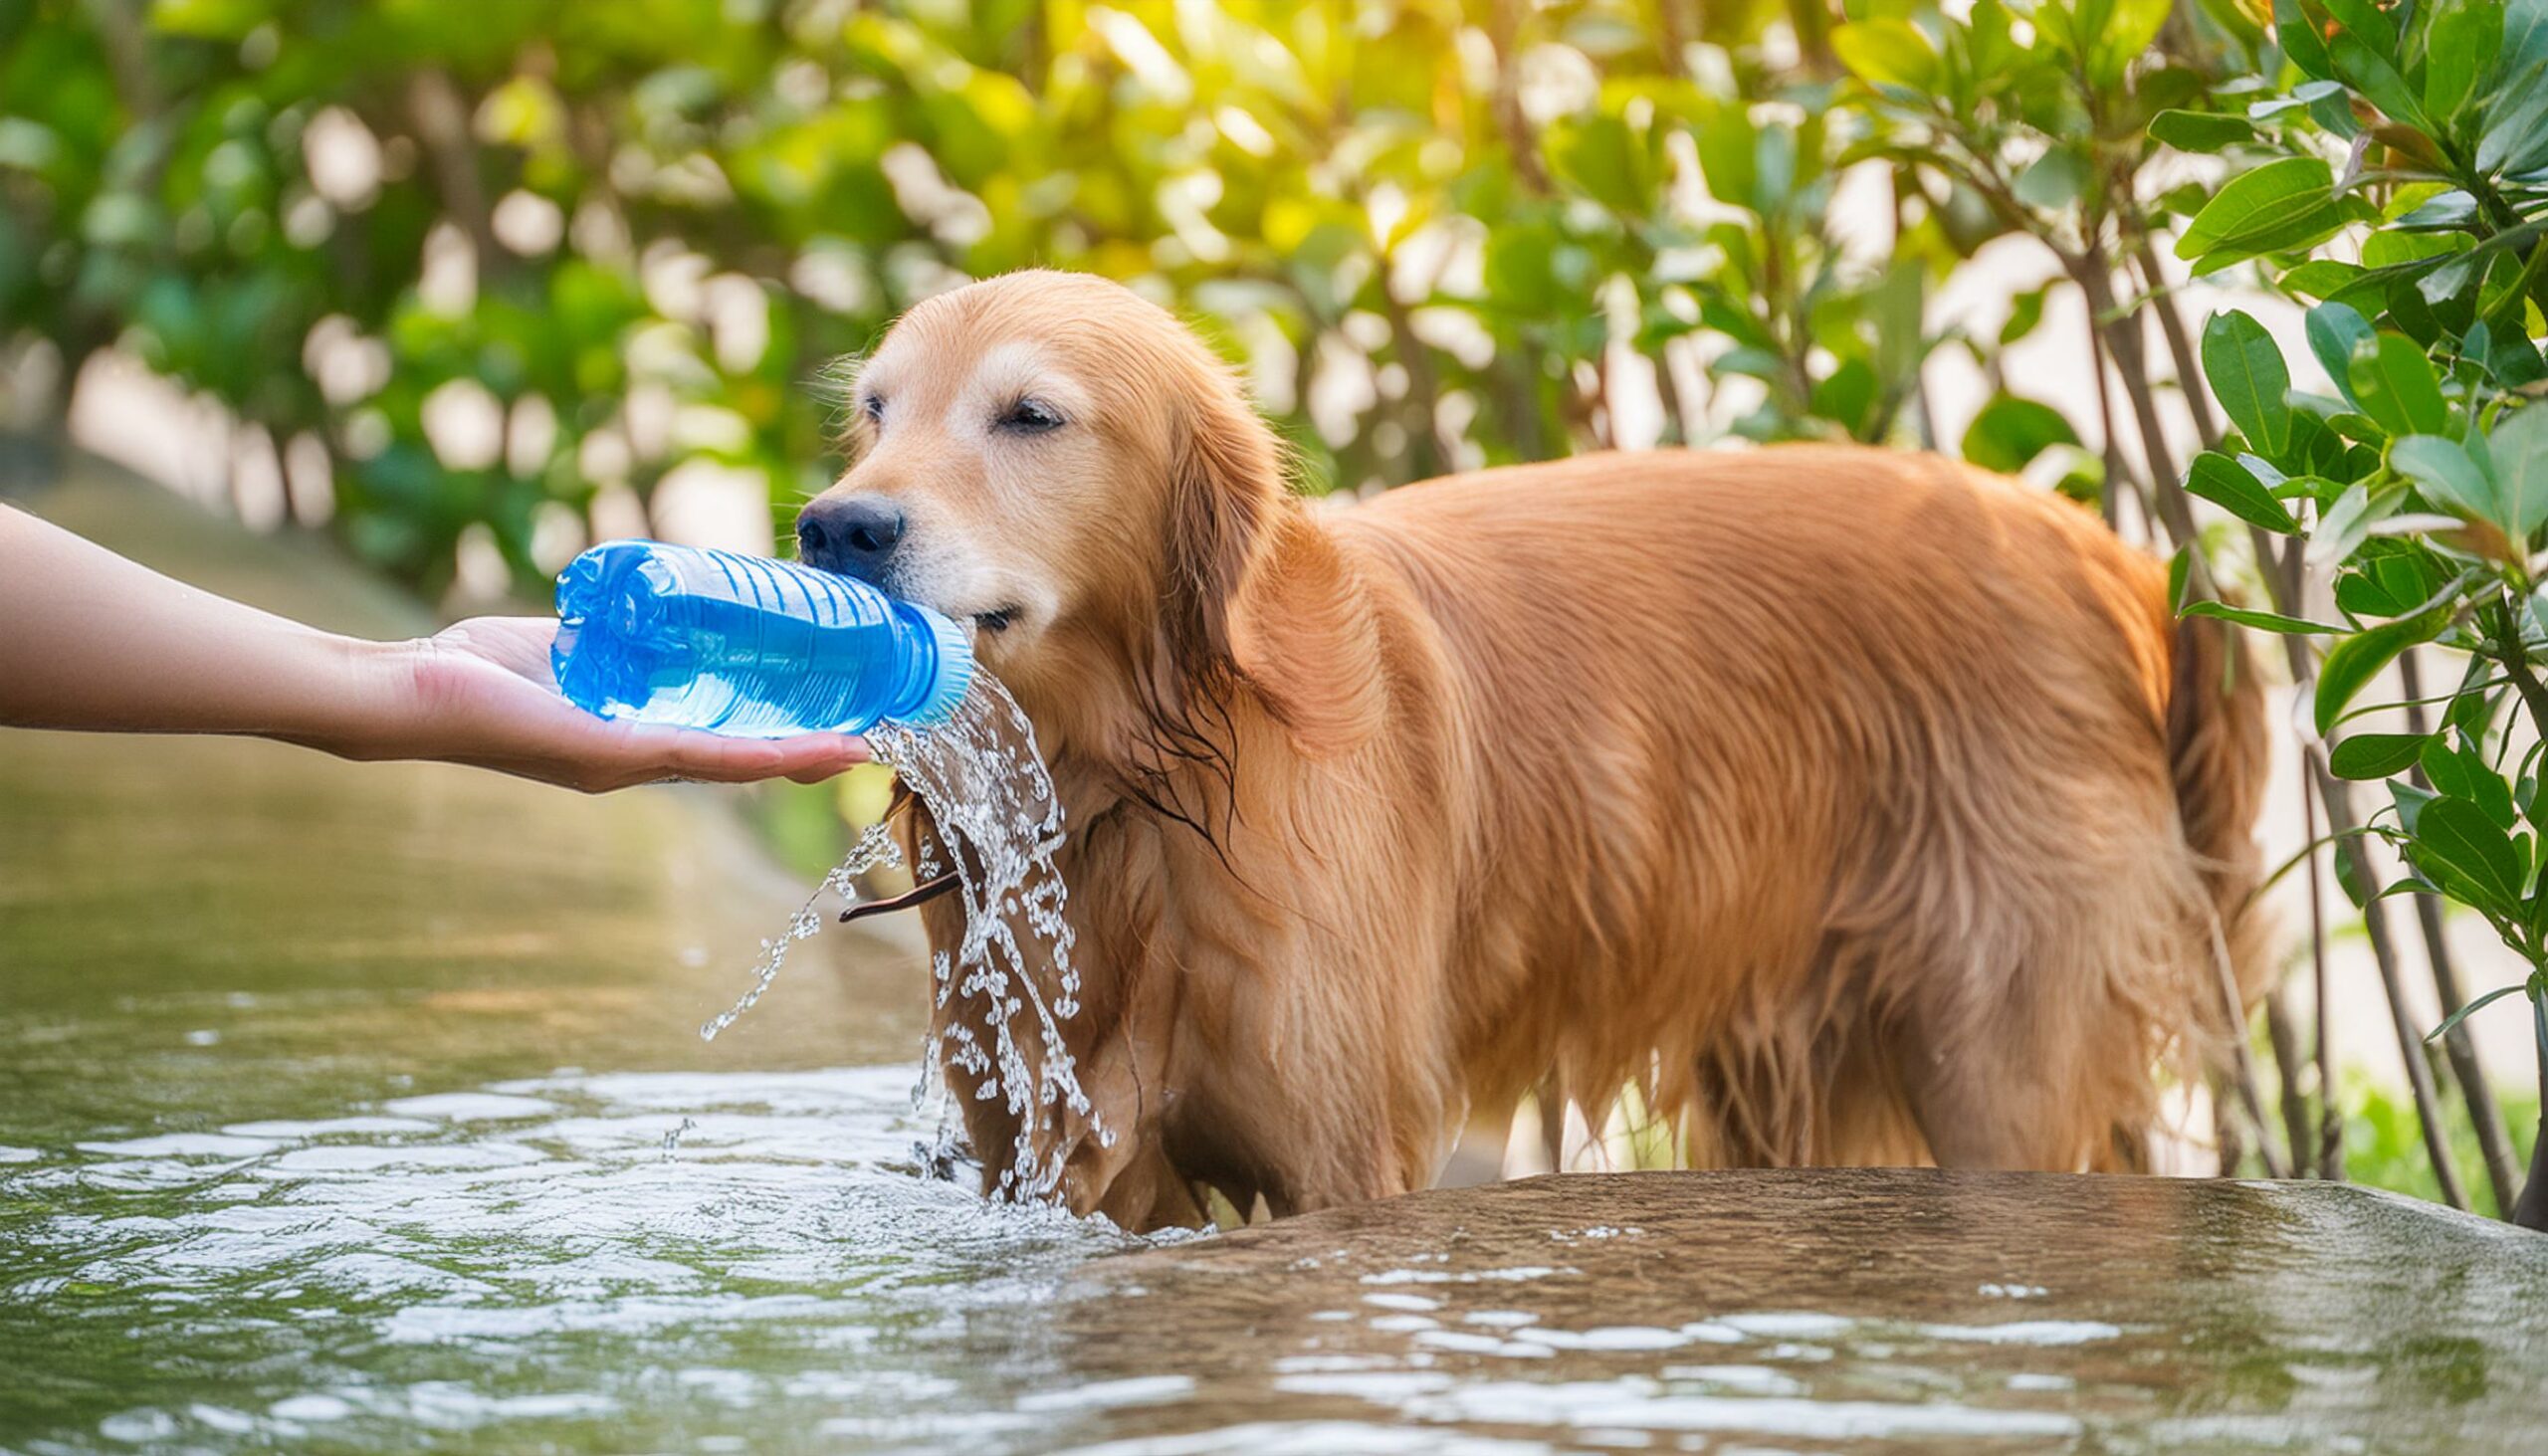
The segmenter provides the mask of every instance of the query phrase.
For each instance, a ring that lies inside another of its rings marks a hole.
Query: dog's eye
[[[884,402],[879,394],[869,393],[862,398],[861,405],[862,411],[871,423],[881,423],[884,410]]]
[[[1034,434],[1048,432],[1061,426],[1064,422],[1059,412],[1039,399],[1029,397],[1016,401],[998,421],[1000,428],[1017,433]]]

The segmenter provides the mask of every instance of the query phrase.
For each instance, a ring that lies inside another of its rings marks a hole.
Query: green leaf
[[[2064,146],[2056,145],[2048,149],[2015,179],[2011,190],[2020,202],[2049,211],[2058,211],[2076,202],[2082,194],[2090,177],[2089,164],[2082,156]]]
[[[1993,397],[1976,415],[1961,443],[1963,457],[1982,468],[2006,474],[2017,474],[2044,450],[2060,444],[2077,445],[2078,437],[2064,415],[2050,406],[2004,392]]]
[[[2209,273],[2261,253],[2294,250],[2316,244],[2368,209],[2360,200],[2336,195],[2332,170],[2324,160],[2313,156],[2292,156],[2266,163],[2230,180],[2189,224],[2176,249],[2179,258],[2197,261],[2196,273]]]
[[[2360,277],[2364,271],[2359,265],[2321,258],[2308,261],[2284,273],[2276,283],[2283,291],[2310,299],[2325,300]]]
[[[2485,770],[2481,759],[2472,764],[2470,757],[2455,752],[2442,734],[2434,734],[2420,755],[2420,765],[2435,789],[2443,796],[2474,800],[2476,792],[2473,782]]]
[[[2525,548],[2529,538],[2548,519],[2548,406],[2532,405],[2498,421],[2484,441],[2501,515],[2497,520],[2517,546]]]
[[[2320,33],[2310,18],[2302,11],[2297,0],[2273,0],[2272,6],[2277,40],[2287,58],[2305,74],[2320,81],[2331,81],[2336,74]]]
[[[2339,76],[2389,117],[2420,131],[2432,131],[2416,90],[2408,84],[2384,50],[2375,48],[2349,29],[2327,39],[2327,50]]]
[[[2180,614],[2184,616],[2213,618],[2283,635],[2337,635],[2349,630],[2341,626],[2285,616],[2267,611],[2238,607],[2216,601],[2206,600],[2187,604]]]
[[[2519,907],[2526,865],[2512,840],[2476,803],[2444,796],[2425,805],[2408,849],[2419,864],[2428,868],[2446,866],[2454,873],[2441,882],[2477,909],[2505,915]]]
[[[2464,104],[2474,95],[2479,83],[2490,76],[2504,33],[2504,0],[2442,0],[2433,7],[2426,35],[2425,107],[2434,120],[2446,128]]]
[[[1651,211],[1654,193],[1653,170],[1646,147],[1624,120],[1612,115],[1595,114],[1550,129],[1545,147],[1552,167],[1560,176],[1614,212],[1630,218],[1642,218]]]
[[[2336,565],[2348,560],[2369,536],[2370,527],[2386,513],[2374,500],[2366,485],[2358,482],[2347,488],[2333,504],[2323,508],[2316,528],[2311,534],[2307,558],[2314,565]]]
[[[2189,493],[2217,504],[2248,523],[2283,534],[2295,534],[2300,528],[2285,507],[2236,462],[2216,452],[2207,452],[2195,458],[2184,486]]]
[[[1866,82],[1922,93],[1930,92],[1937,78],[1939,57],[1927,37],[1905,19],[1880,18],[1841,25],[1829,35],[1833,53],[1847,69]]]
[[[2372,326],[2357,310],[2343,303],[2323,303],[2307,312],[2304,331],[2314,357],[2329,374],[2348,403],[2361,407],[2349,381],[2351,360],[2357,348],[2375,337]]]
[[[1735,104],[1718,107],[1692,130],[1708,192],[1718,200],[1736,208],[1752,205],[1757,185],[1757,130],[1746,109]],[[1497,233],[1489,232],[1490,248]]]
[[[2548,64],[2548,0],[2509,0],[2504,11],[2504,25],[2500,57],[2506,77],[2518,78],[2535,66]]]
[[[2343,97],[2346,90],[2342,83],[2331,80],[2312,80],[2299,85],[2286,95],[2250,104],[2247,109],[2249,120],[2263,122],[2290,111],[2310,109],[2322,102]]]
[[[2335,745],[2330,754],[2329,768],[2336,776],[2350,780],[2384,779],[2404,771],[2418,760],[2432,734],[2392,733],[2357,733],[2347,737]]]
[[[1835,422],[1856,438],[1867,425],[1881,389],[1875,370],[1864,357],[1852,357],[1843,361],[1827,376],[1812,386],[1807,404],[1812,414]]]
[[[2052,286],[2048,284],[2016,296],[2012,303],[2012,313],[1999,332],[1999,341],[2004,347],[2027,335],[2040,323],[2046,300]]]
[[[2280,458],[2290,445],[2291,413],[2285,398],[2291,379],[2277,344],[2261,324],[2244,312],[2233,310],[2214,314],[2206,323],[2201,349],[2204,369],[2214,392],[2232,422],[2247,439],[2269,457]]]
[[[2471,797],[2501,827],[2509,831],[2518,825],[2521,817],[2512,797],[2512,787],[2499,773],[2492,770],[2474,747],[2465,750],[2473,768]],[[2526,835],[2521,837],[2525,848],[2525,863],[2529,860],[2528,840]]]
[[[2465,239],[2408,236],[2420,232],[2468,231],[2478,218],[2474,196],[2462,189],[2453,188],[2424,196],[2422,200],[2387,219],[2390,230],[2374,235],[2364,246],[2364,262],[2371,267],[2381,267],[2446,252],[2465,245]],[[2417,194],[2416,189],[2401,189],[2400,200]]]
[[[2180,547],[2170,558],[2168,573],[2167,597],[2172,613],[2182,613],[2187,607],[2186,597],[2191,565],[2191,547]]]
[[[2498,104],[2491,111],[2476,150],[2475,163],[2479,172],[2524,172],[2548,159],[2548,64],[2534,63],[2527,70],[2497,89],[2494,98]]]
[[[2472,1013],[2504,997],[2524,991],[2528,988],[2527,980],[2491,989],[2465,1002],[2460,1009],[2452,1013],[2424,1038],[2428,1042],[2441,1039],[2455,1028]]]
[[[2362,411],[2394,436],[2414,433],[2439,434],[2447,427],[2449,415],[2434,370],[2422,347],[2402,333],[2382,332],[2372,342],[2356,344],[2346,375]]]
[[[2173,0],[2110,0],[2101,34],[2094,38],[2092,53],[2100,80],[2110,82],[2123,76],[2129,67],[2151,49],[2171,12]]]
[[[2424,807],[2435,801],[2438,795],[2417,786],[2408,779],[2392,777],[2388,784],[2398,816],[2401,829],[2410,836],[2415,832]]]
[[[2467,253],[2447,261],[2416,282],[2416,291],[2428,306],[2438,309],[2462,296],[2482,277],[2488,261],[2483,254]],[[2469,350],[2472,357],[2484,357],[2481,351]]]
[[[2430,609],[2338,641],[2322,663],[2313,705],[2314,724],[2322,737],[2332,728],[2344,709],[2366,684],[2407,648],[2432,639],[2447,624],[2449,603],[2444,602],[2439,611]]]
[[[2490,729],[2496,705],[2501,695],[2481,690],[2468,690],[2453,698],[2443,712],[2445,724],[2472,739],[2479,739]],[[2482,673],[2472,665],[2471,675],[2463,681],[2463,687],[2478,680]]]
[[[2368,571],[2347,571],[2339,576],[2333,587],[2334,600],[2341,610],[2355,617],[2392,617],[2408,611],[2425,594],[2420,589],[2412,599],[2402,599],[2390,591]]]
[[[2180,109],[2163,110],[2151,119],[2148,130],[2153,139],[2185,151],[2211,153],[2255,138],[2254,126],[2246,118],[2230,114]]]
[[[2391,467],[2413,480],[2430,501],[2473,520],[2503,522],[2496,489],[2483,468],[2455,441],[2434,435],[2413,435],[2399,439],[2391,446],[2388,458]],[[2509,536],[2517,533],[2508,525],[2504,526]]]
[[[2385,59],[2395,59],[2398,48],[2397,23],[2372,0],[2316,0],[2338,23],[2341,34],[2350,34]]]

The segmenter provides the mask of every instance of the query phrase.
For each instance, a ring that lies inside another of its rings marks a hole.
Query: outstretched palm
[[[424,721],[417,728],[434,745],[429,755],[594,792],[665,778],[734,782],[785,776],[807,783],[828,777],[870,757],[863,739],[841,733],[815,733],[771,740],[727,737],[707,732],[610,721],[585,713],[560,696],[549,662],[557,623],[549,618],[484,617],[458,623],[420,645],[415,660],[414,696]]]

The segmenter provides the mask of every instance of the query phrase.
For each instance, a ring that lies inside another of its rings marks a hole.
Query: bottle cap
[[[960,625],[927,607],[905,603],[929,628],[936,644],[936,669],[931,692],[917,711],[901,717],[900,722],[916,726],[929,726],[946,722],[968,693],[975,667],[970,636]]]

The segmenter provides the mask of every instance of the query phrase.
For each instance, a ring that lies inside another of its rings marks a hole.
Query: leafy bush
[[[2339,863],[2356,903],[2401,894],[2444,897],[2479,914],[2532,969],[2526,984],[2548,1067],[2548,889],[2543,889],[2538,765],[2548,715],[2537,551],[2548,517],[2548,409],[2526,405],[2548,389],[2539,338],[2548,290],[2548,5],[2538,0],[2457,0],[2391,11],[2354,1],[2277,0],[2273,37],[2302,81],[2236,114],[2162,125],[2188,145],[2252,150],[2271,156],[2229,180],[2188,224],[2176,247],[2201,275],[2259,260],[2279,291],[2308,303],[2306,342],[2334,392],[2293,389],[2288,362],[2261,323],[2234,310],[2211,318],[2201,343],[2207,375],[2234,433],[2195,459],[2187,487],[2250,524],[2270,613],[2198,600],[2185,609],[2329,644],[2322,660],[2292,651],[2293,676],[2307,684],[2338,834],[2383,839],[2403,857],[2404,877],[2381,887],[2356,843]],[[2356,706],[2385,668],[2426,642],[2465,655],[2458,685],[2408,716],[2403,732],[2347,729],[2386,705]],[[2356,822],[2340,781],[2384,780],[2391,802]],[[2310,621],[2309,568],[2328,575],[2333,622]],[[2445,1027],[2513,986],[2470,1002],[2444,983]],[[2317,255],[2333,240],[2364,229],[2357,262]]]
[[[759,476],[780,514],[827,481],[828,406],[810,383],[826,360],[863,348],[898,308],[954,279],[1041,263],[1110,273],[1183,310],[1252,365],[1319,482],[1359,488],[1614,442],[1622,394],[1660,393],[1663,437],[1740,434],[1900,439],[1917,404],[1926,290],[1996,225],[1910,204],[1889,265],[1849,259],[1828,226],[1838,165],[1856,159],[1825,57],[1782,58],[1762,7],[1263,4],[1230,11],[1168,4],[859,7],[827,0],[460,6],[333,0],[7,0],[0,15],[0,319],[53,342],[70,370],[116,341],[282,443],[323,450],[336,486],[336,530],[362,556],[430,590],[446,582],[463,531],[485,528],[529,587],[551,565],[539,525],[594,515],[633,524],[667,473],[694,459]],[[2010,401],[1985,415],[1972,448],[2000,465],[2078,438],[2054,412]],[[505,450],[437,454],[429,420],[459,394],[503,413]],[[1679,396],[1684,381],[1755,380],[1756,407]]]

